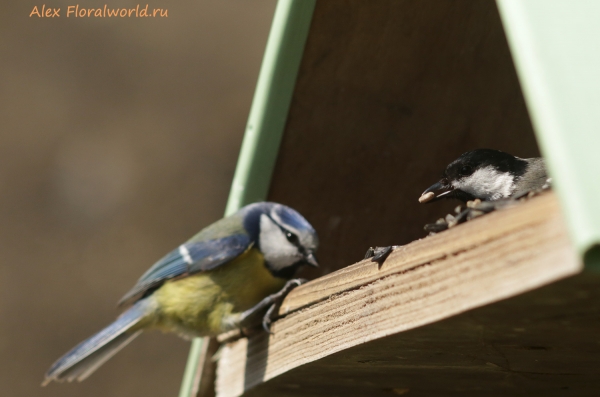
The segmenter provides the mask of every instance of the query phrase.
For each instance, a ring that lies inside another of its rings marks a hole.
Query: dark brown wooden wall
[[[318,0],[268,199],[291,205],[303,213],[319,232],[321,245],[318,256],[323,268],[309,276],[327,273],[358,261],[370,245],[404,244],[425,236],[423,225],[444,215],[458,203],[452,201],[422,205],[416,201],[423,190],[438,180],[446,164],[467,150],[483,147],[496,148],[523,157],[539,156],[539,154],[496,6],[494,0]]]

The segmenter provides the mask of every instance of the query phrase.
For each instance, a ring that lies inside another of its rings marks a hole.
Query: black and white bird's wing
[[[141,277],[133,288],[119,301],[119,305],[138,297],[146,292],[159,286],[167,280],[174,278],[184,277],[192,274],[213,269],[234,259],[253,246],[251,239],[247,234],[235,234],[227,237],[203,241],[190,241],[181,245],[157,262]]]

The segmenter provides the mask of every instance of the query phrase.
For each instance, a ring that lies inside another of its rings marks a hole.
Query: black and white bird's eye
[[[297,235],[294,234],[294,233],[287,231],[285,234],[288,241],[293,244],[297,245],[299,241]]]
[[[473,171],[472,167],[468,165],[465,165],[460,168],[459,173],[462,176],[466,176],[471,175]]]

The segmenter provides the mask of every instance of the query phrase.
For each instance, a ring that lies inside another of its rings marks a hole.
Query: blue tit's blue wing
[[[167,280],[182,277],[199,272],[213,269],[234,259],[243,253],[252,246],[251,238],[245,234],[236,234],[226,237],[203,241],[190,241],[178,247],[153,265],[138,281],[134,287],[120,300],[119,305],[131,299],[159,286]]]

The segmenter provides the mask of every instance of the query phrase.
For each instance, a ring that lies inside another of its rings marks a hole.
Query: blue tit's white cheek
[[[488,166],[477,170],[471,175],[452,182],[453,187],[461,190],[483,200],[496,200],[509,197],[515,189],[515,185],[514,176],[508,173],[498,172],[495,168]]]
[[[280,270],[292,265],[302,258],[302,256],[297,247],[288,241],[284,233],[279,226],[274,223],[267,215],[263,214],[260,219],[260,234],[259,238],[261,251],[265,259],[271,266],[275,270]]]

